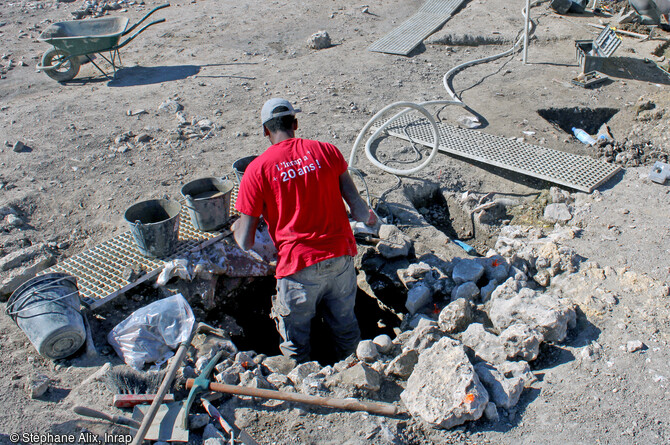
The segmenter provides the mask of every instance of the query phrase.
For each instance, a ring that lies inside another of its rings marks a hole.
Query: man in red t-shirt
[[[348,203],[353,218],[370,225],[376,224],[377,218],[360,196],[347,170],[347,164],[339,150],[331,144],[294,137],[298,126],[295,115],[298,111],[287,100],[275,98],[265,102],[261,112],[264,135],[268,137],[272,145],[248,165],[241,180],[236,206],[241,216],[232,226],[237,243],[246,251],[253,246],[257,226],[261,215],[267,223],[270,235],[278,251],[278,261],[276,270],[277,295],[273,296],[272,313],[283,341],[280,345],[282,353],[301,362],[309,359],[311,323],[320,304],[324,308],[323,317],[333,331],[337,357],[342,358],[354,351],[360,338],[360,332],[354,312],[355,298],[357,288],[353,257],[358,252],[342,197]]]

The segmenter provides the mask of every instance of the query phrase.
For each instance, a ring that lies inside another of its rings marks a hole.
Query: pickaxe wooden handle
[[[280,391],[246,387],[217,383],[209,383],[209,390],[219,392],[231,394],[258,397],[268,399],[273,399],[304,403],[308,404],[355,411],[365,411],[370,413],[390,416],[398,415],[398,407],[392,404],[380,402],[366,402],[353,399],[339,399],[335,398],[314,396]],[[186,383],[187,388],[193,387],[194,379],[188,379]]]

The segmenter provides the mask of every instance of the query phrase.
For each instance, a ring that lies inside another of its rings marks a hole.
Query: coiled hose
[[[498,54],[466,62],[451,69],[443,76],[443,84],[452,100],[436,100],[419,103],[407,102],[396,102],[386,106],[374,115],[365,125],[358,135],[354,143],[349,159],[350,170],[359,176],[364,181],[367,197],[367,204],[371,206],[369,191],[361,172],[354,167],[356,159],[356,153],[366,134],[378,119],[390,110],[402,107],[402,110],[390,118],[375,131],[367,140],[365,144],[365,152],[368,159],[371,163],[386,172],[400,176],[406,176],[417,172],[428,166],[438,152],[440,141],[439,131],[435,118],[425,107],[432,105],[455,105],[463,107],[467,107],[457,96],[450,86],[452,77],[459,71],[471,66],[495,60],[515,53],[524,39],[523,33],[510,49]],[[431,152],[427,159],[418,166],[408,169],[398,169],[387,166],[378,160],[373,153],[371,147],[374,141],[396,120],[414,110],[424,115],[431,125],[432,132],[434,137]],[[530,20],[529,36],[533,34],[536,26],[534,22]],[[527,15],[526,8],[522,8],[521,13],[525,20]],[[541,4],[542,0],[533,3],[531,7]]]

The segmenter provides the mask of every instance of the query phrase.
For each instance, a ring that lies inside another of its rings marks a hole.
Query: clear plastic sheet
[[[136,369],[142,369],[146,363],[163,363],[173,355],[173,350],[182,342],[188,340],[195,322],[195,318],[188,303],[180,293],[150,304],[134,312],[111,330],[107,337],[109,343],[126,364]]]

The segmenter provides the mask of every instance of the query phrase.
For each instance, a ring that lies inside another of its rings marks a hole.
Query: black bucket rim
[[[125,221],[132,225],[137,225],[139,220],[139,224],[149,226],[156,224],[161,224],[167,221],[170,221],[180,216],[182,205],[179,201],[175,200],[163,199],[151,199],[149,200],[141,201],[134,204],[127,208],[124,213],[124,217]],[[149,223],[145,223],[138,219],[130,220],[128,217],[128,213],[136,208],[142,205],[146,205],[149,204],[157,204],[165,210],[169,217],[163,220],[156,222]],[[177,206],[175,215],[171,215],[169,210],[162,203],[166,203],[169,205],[173,205],[173,204]]]
[[[30,287],[53,278],[61,279],[64,281],[69,281],[74,285],[79,295],[79,290],[77,284],[77,278],[70,274],[59,272],[55,272],[46,274],[39,275],[28,280],[21,284],[11,295],[7,301],[5,308],[5,312],[16,324],[19,311],[16,310],[12,311],[10,309],[18,298]]]
[[[193,198],[193,195],[189,193],[185,193],[185,189],[190,186],[198,182],[211,181],[214,187],[220,192],[224,194],[229,194],[233,191],[234,187],[234,183],[228,179],[224,179],[212,177],[204,177],[189,182],[182,187],[180,192],[182,196],[186,199],[190,199],[196,201],[206,200],[212,198]],[[225,186],[226,190],[222,190],[213,184],[217,184]]]
[[[238,172],[243,173],[251,162],[256,159],[259,155],[251,155],[240,158],[233,162],[232,167],[235,172]],[[244,161],[248,160],[244,166],[244,170],[239,170],[236,165],[240,162]]]

